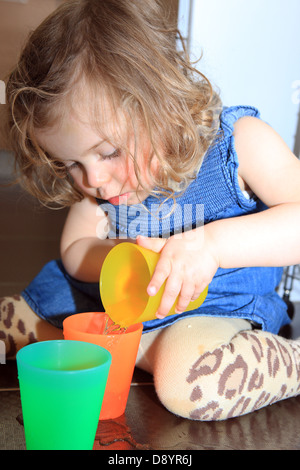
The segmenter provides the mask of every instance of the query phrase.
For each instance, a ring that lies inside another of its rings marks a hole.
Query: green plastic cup
[[[25,434],[26,450],[92,450],[97,429],[101,407],[111,361],[111,354],[105,349],[97,345],[79,341],[60,340],[34,343],[21,349],[16,356]]]

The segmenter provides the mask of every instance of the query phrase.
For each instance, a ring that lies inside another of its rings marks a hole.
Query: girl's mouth
[[[125,193],[118,196],[113,197],[109,199],[108,198],[108,202],[113,205],[119,205],[123,204],[126,205],[129,197],[130,195],[130,193]]]

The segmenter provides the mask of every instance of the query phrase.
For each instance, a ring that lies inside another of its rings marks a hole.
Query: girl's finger
[[[203,284],[203,285],[196,286],[195,289],[195,290],[191,299],[191,301],[197,300],[207,286],[208,285]]]
[[[147,288],[147,293],[151,296],[156,295],[156,294],[162,286],[170,274],[171,272],[171,263],[169,259],[170,258],[165,258],[161,257],[158,262],[156,266],[150,282]]]
[[[195,290],[193,285],[185,283],[182,287],[176,306],[175,311],[177,313],[181,313],[187,310],[187,308],[191,301]]]
[[[164,318],[169,313],[175,302],[180,292],[182,286],[182,282],[178,275],[173,275],[171,274],[166,283],[164,291],[161,302],[156,315],[159,318]]]

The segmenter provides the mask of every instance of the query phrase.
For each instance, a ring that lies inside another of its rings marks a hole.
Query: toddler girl
[[[8,119],[10,138],[23,185],[46,206],[70,206],[61,241],[61,259],[48,263],[20,296],[1,298],[0,335],[6,341],[8,356],[13,357],[18,349],[31,341],[60,338],[63,318],[75,313],[102,310],[98,282],[102,261],[115,244],[127,240],[160,253],[160,260],[148,287],[148,294],[153,295],[166,280],[164,294],[155,320],[145,322],[137,365],[153,374],[157,395],[166,408],[177,415],[197,420],[220,420],[241,415],[298,394],[300,386],[300,342],[287,340],[277,335],[281,327],[289,322],[285,304],[275,291],[282,274],[282,266],[300,263],[300,163],[277,134],[261,120],[256,109],[247,105],[224,109],[207,79],[191,65],[185,51],[178,51],[176,30],[167,24],[158,3],[153,0],[73,0],[62,5],[32,33],[7,84]],[[208,286],[208,294],[203,306],[187,313],[186,306]],[[176,315],[166,315],[176,300]]]

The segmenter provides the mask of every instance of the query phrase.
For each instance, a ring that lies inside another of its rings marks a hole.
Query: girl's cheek
[[[137,183],[137,180],[134,168],[134,164],[130,158],[127,158],[123,165],[120,165],[117,169],[116,167],[116,172],[117,174],[117,171],[120,176],[122,182],[122,180],[125,182],[129,184],[132,188],[136,187]],[[125,181],[124,181],[124,177],[125,177]]]
[[[136,175],[133,167],[129,169],[128,168],[127,175],[127,181],[132,188],[135,188],[137,185],[138,184]]]
[[[82,174],[81,176],[77,175],[74,171],[73,173],[72,171],[71,176],[73,180],[75,185],[81,189],[83,189],[84,186],[83,181]]]
[[[84,181],[83,175],[72,175],[72,177],[74,181],[75,186],[84,193],[89,195],[93,195],[91,193],[91,188],[87,186],[87,185]]]

